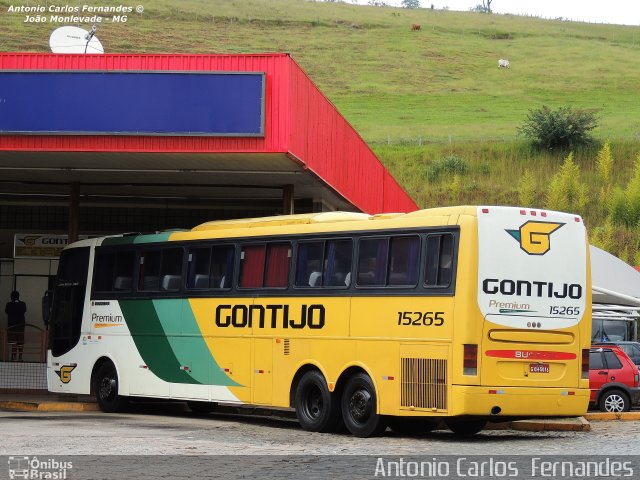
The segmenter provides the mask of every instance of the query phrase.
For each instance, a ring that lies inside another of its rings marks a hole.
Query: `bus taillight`
[[[582,349],[582,355],[581,366],[582,364],[581,373],[581,378],[584,379],[588,379],[589,377],[589,349]]]
[[[478,348],[477,344],[464,344],[463,371],[463,375],[477,375],[477,365],[478,361],[477,356],[478,352]]]

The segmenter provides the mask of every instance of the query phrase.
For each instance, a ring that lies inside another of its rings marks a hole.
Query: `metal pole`
[[[69,244],[78,240],[79,220],[79,200],[80,186],[79,182],[74,182],[70,184],[69,216],[68,240]]]

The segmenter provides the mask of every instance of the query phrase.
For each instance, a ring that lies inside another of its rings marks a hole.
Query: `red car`
[[[640,376],[638,368],[624,352],[617,346],[609,345],[590,348],[590,366],[589,375],[591,395],[590,402],[598,406],[601,411],[610,412],[625,412],[630,410],[631,406],[640,403]]]

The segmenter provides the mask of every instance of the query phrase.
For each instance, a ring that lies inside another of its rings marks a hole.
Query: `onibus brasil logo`
[[[515,240],[519,242],[521,249],[530,255],[545,255],[550,249],[550,235],[566,224],[563,223],[533,221],[527,221],[517,230],[506,230]]]

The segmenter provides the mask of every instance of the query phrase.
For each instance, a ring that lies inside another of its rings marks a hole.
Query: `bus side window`
[[[296,267],[295,287],[319,287],[322,283],[322,269],[324,246],[324,241],[310,241],[308,242],[299,242],[298,247]]]
[[[273,288],[286,288],[288,284],[290,266],[291,246],[288,242],[286,243],[271,243],[267,245],[265,272],[264,287]]]
[[[187,289],[204,289],[209,288],[210,276],[211,252],[211,248],[190,248],[188,255],[188,262],[187,285]]]
[[[425,275],[425,283],[427,287],[446,287],[451,285],[453,265],[453,235],[449,234],[432,234],[427,236]]]
[[[99,252],[96,254],[94,283],[93,290],[97,292],[131,292],[133,281],[133,273],[135,266],[135,251],[130,251],[121,251]]]
[[[155,291],[159,290],[159,277],[161,253],[160,250],[144,251],[141,252],[138,286],[138,290],[149,291]]]
[[[135,251],[120,251],[116,253],[115,272],[113,283],[113,290],[115,291],[126,292],[131,291],[133,282],[133,274],[135,266]]]
[[[225,245],[223,246],[214,246],[213,251],[211,265],[211,288],[220,289],[227,289],[231,287],[233,278],[234,261],[235,253],[235,246],[231,245]]]
[[[388,285],[393,286],[416,286],[418,281],[419,269],[420,247],[420,240],[418,236],[404,236],[400,237],[391,237],[391,243],[388,279]]]
[[[349,286],[351,281],[351,270],[353,247],[353,241],[349,239],[347,240],[333,240],[327,241],[325,246],[324,265],[322,286],[333,286],[345,288]]]
[[[386,281],[389,238],[382,238],[380,239],[361,239],[359,245],[359,249],[357,275],[357,286],[384,286]]]
[[[248,245],[242,247],[241,254],[239,285],[240,288],[260,288],[263,284],[264,269],[265,249],[265,245]]]
[[[181,248],[168,248],[161,251],[162,256],[160,274],[160,286],[162,291],[176,291],[180,290],[182,281],[183,249]]]

